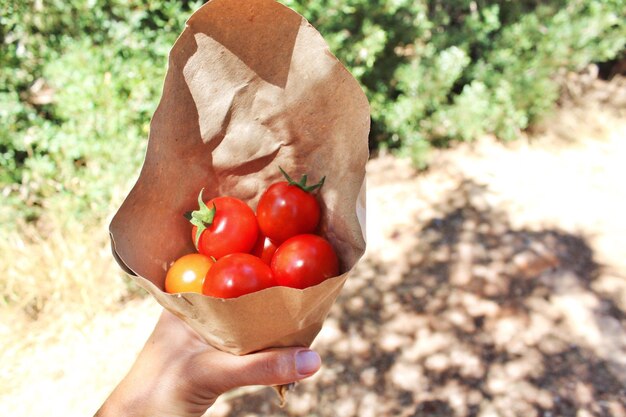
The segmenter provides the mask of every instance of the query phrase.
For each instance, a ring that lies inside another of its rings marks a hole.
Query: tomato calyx
[[[193,225],[197,228],[194,242],[197,249],[200,237],[203,231],[208,227],[212,225],[216,211],[215,202],[211,208],[207,207],[202,198],[204,189],[201,189],[198,198],[199,209],[189,212],[184,215],[190,222]]]
[[[294,181],[279,165],[279,169],[289,184],[297,187],[301,189],[306,192],[311,193],[317,189],[321,188],[323,186],[325,179],[324,175],[319,182],[313,185],[308,186],[306,185],[308,178],[306,173],[301,178],[299,182]]]

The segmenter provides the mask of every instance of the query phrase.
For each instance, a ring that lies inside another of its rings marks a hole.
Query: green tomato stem
[[[207,227],[212,226],[216,211],[216,207],[214,202],[212,208],[208,208],[204,202],[202,196],[204,189],[202,189],[199,194],[198,199],[198,203],[199,209],[185,214],[185,217],[189,220],[191,224],[197,227],[194,242],[196,248],[198,248],[199,240],[201,235],[206,229]]]
[[[309,186],[306,185],[308,178],[306,173],[301,178],[299,182],[294,181],[279,165],[279,169],[290,185],[296,186],[306,192],[311,193],[317,189],[321,188],[326,180],[324,175],[319,182],[313,185]]]

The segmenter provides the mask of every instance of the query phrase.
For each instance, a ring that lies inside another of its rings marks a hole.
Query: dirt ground
[[[406,161],[383,155],[372,159],[368,166],[368,251],[347,283],[314,345],[323,358],[323,368],[316,376],[295,386],[284,409],[278,408],[276,395],[270,388],[252,387],[226,394],[206,415],[211,417],[294,416],[347,417],[415,416],[500,417],[626,417],[626,148],[626,100],[614,92],[626,90],[623,79],[599,88],[577,82],[565,97],[563,107],[525,139],[508,146],[489,139],[438,153],[430,170],[417,174]],[[59,343],[36,345],[21,353],[3,352],[28,364],[20,375],[0,375],[1,381],[11,381],[7,391],[0,393],[0,416],[81,416],[93,414],[129,367],[157,319],[159,307],[149,298],[130,301],[119,313],[100,315],[86,325],[69,328]]]

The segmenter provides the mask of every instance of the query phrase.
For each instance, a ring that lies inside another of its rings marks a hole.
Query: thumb
[[[314,351],[301,347],[299,348],[286,348],[274,349],[241,356],[218,351],[208,352],[200,356],[198,370],[203,370],[203,374],[207,380],[206,387],[218,395],[231,389],[243,386],[254,385],[264,385],[269,386],[286,384],[297,381],[310,376],[319,370],[321,363],[320,356]]]

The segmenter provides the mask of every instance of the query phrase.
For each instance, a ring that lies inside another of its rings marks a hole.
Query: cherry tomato
[[[204,281],[202,293],[209,296],[223,298],[234,298],[277,285],[270,267],[258,258],[250,254],[240,253],[226,255],[218,260],[208,272]]]
[[[294,236],[281,244],[272,258],[271,266],[277,285],[303,289],[318,284],[331,277],[337,276],[339,272],[338,259],[330,243],[320,236],[309,234]]]
[[[295,235],[314,232],[319,222],[320,216],[320,207],[316,198],[311,192],[323,184],[324,179],[314,186],[306,186],[306,174],[299,183],[295,182],[281,169],[287,180],[271,184],[260,198],[257,208],[257,215],[259,227],[264,234],[275,242],[280,243]]]
[[[217,197],[204,203],[201,198],[202,192],[199,197],[200,209],[191,213],[190,220],[193,225],[192,230],[192,237],[199,253],[219,259],[228,254],[249,252],[257,241],[258,226],[254,211],[244,202],[236,198],[225,196]],[[197,233],[200,227],[200,234]]]
[[[171,293],[191,292],[202,293],[203,282],[207,273],[214,263],[213,259],[201,254],[194,253],[183,256],[176,260],[169,269],[166,275],[164,287],[166,292]]]
[[[270,265],[273,256],[278,246],[270,239],[260,232],[257,239],[257,241],[250,253],[255,256],[259,258],[268,265]]]

